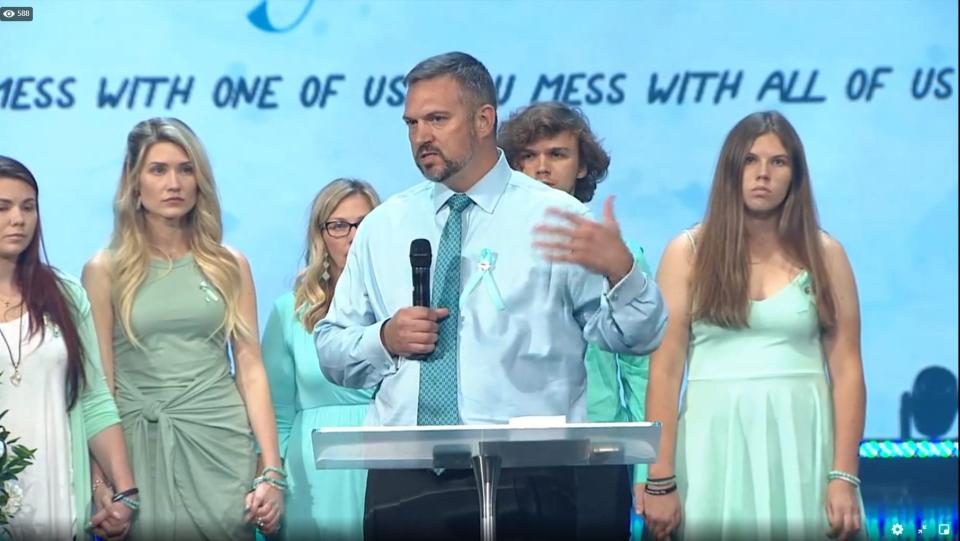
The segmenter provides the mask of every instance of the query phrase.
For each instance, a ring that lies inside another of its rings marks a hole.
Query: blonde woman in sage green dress
[[[277,446],[274,415],[258,343],[255,298],[249,265],[241,254],[223,246],[219,204],[209,161],[198,139],[186,125],[176,119],[156,118],[138,123],[129,135],[120,186],[115,201],[115,226],[110,248],[97,254],[84,268],[84,283],[90,295],[107,379],[112,384],[140,490],[141,508],[131,527],[131,540],[218,540],[254,539],[256,527],[267,534],[277,531],[283,510],[285,482]],[[258,472],[255,441],[261,453],[263,472]],[[232,347],[235,377],[226,351]]]
[[[666,248],[657,277],[671,314],[662,346],[652,356],[647,401],[647,419],[663,422],[658,462],[650,466],[648,480],[636,504],[650,534],[661,540],[675,531],[682,539],[773,540],[847,539],[864,536],[863,505],[859,494],[858,451],[863,429],[865,396],[861,356],[857,291],[850,264],[840,244],[819,229],[803,147],[791,125],[776,111],[749,115],[732,129],[721,151],[707,213],[701,225],[677,237]],[[678,421],[679,392],[686,363],[687,385]]]

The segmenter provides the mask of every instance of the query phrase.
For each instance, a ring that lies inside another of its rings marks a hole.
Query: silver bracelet
[[[860,487],[861,481],[858,477],[848,473],[842,471],[836,470],[831,470],[827,476],[828,480],[842,480],[851,484],[858,488]]]

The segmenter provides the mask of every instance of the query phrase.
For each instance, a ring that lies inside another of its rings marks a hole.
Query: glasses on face
[[[362,221],[361,217],[357,222],[353,223],[342,220],[333,220],[325,222],[322,226],[321,229],[327,232],[328,235],[332,238],[342,238],[347,236],[353,228],[357,228]]]

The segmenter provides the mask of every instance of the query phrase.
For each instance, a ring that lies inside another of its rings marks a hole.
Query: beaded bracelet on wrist
[[[672,475],[668,477],[658,478],[649,478],[648,476],[647,483],[650,484],[654,484],[671,482],[676,479],[676,475]]]
[[[856,476],[842,471],[836,470],[831,470],[828,474],[827,478],[831,481],[834,480],[842,480],[851,484],[859,488],[861,484],[861,480]]]
[[[118,501],[133,511],[138,511],[140,508],[140,503],[139,501],[126,496],[122,496]]]
[[[266,476],[267,473],[275,473],[284,478],[288,477],[287,476],[284,470],[280,468],[270,467],[265,467],[262,471],[262,476]]]
[[[115,494],[111,500],[115,502],[120,501],[124,498],[131,498],[139,494],[139,490],[135,487]]]
[[[653,488],[647,487],[643,490],[646,494],[656,496],[661,496],[669,494],[677,490],[677,484],[672,484],[674,485],[664,488]]]
[[[271,485],[271,486],[280,490],[285,491],[287,487],[287,482],[281,479],[276,479],[269,477],[261,476],[254,479],[252,486],[254,490],[260,485],[265,483]]]
[[[661,480],[653,481],[649,480],[645,481],[647,486],[656,487],[664,487],[672,485],[677,482],[673,479],[666,480],[660,481]]]

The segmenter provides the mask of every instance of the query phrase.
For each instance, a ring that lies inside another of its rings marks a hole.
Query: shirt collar
[[[498,148],[498,160],[494,166],[476,183],[466,192],[476,206],[488,214],[492,214],[510,179],[512,172],[502,150]],[[441,182],[434,183],[432,198],[434,214],[440,211],[449,198],[456,193]]]

